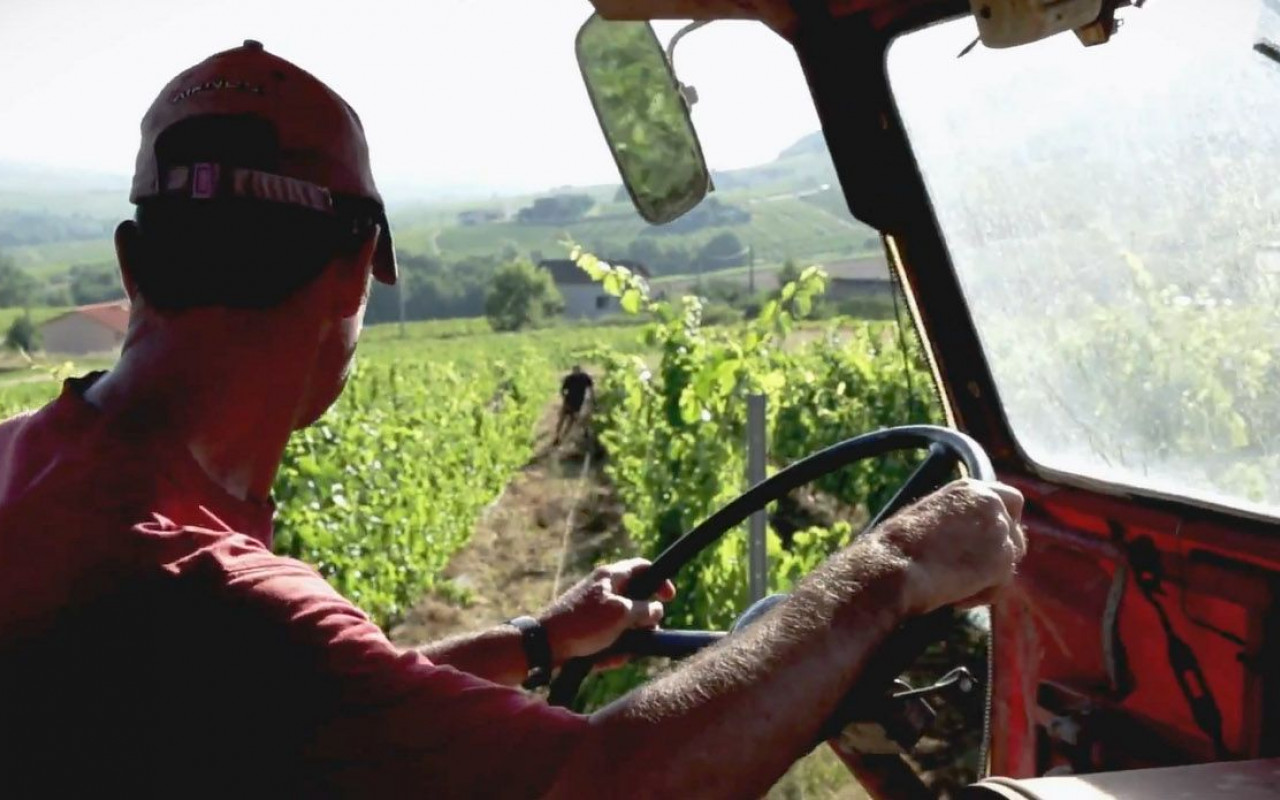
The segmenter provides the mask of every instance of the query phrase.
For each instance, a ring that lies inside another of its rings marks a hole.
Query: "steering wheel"
[[[650,598],[662,584],[696,556],[751,515],[791,491],[850,464],[896,451],[928,448],[928,456],[866,527],[868,531],[897,511],[941,486],[957,464],[962,464],[972,478],[994,481],[995,473],[987,454],[973,438],[955,430],[936,426],[916,425],[886,429],[845,440],[796,462],[749,489],[677,540],[654,560],[651,567],[632,581],[625,594],[632,599]],[[879,648],[857,684],[838,707],[823,735],[837,733],[848,712],[881,698],[891,689],[894,679],[907,669],[931,643],[941,640],[958,618],[954,609],[948,607],[905,622]],[[721,639],[724,632],[668,630],[635,630],[625,633],[614,645],[599,655],[567,661],[550,686],[549,703],[568,707],[573,701],[596,660],[614,654],[683,658]],[[735,630],[760,615],[785,595],[774,595],[756,603],[735,625]],[[988,734],[984,729],[983,748]]]

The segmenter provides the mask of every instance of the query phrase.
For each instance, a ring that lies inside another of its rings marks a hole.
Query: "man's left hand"
[[[592,573],[562,595],[538,617],[547,632],[554,661],[557,665],[571,658],[593,655],[611,646],[622,633],[631,628],[656,628],[663,616],[663,602],[674,598],[676,591],[671,581],[665,581],[652,600],[631,600],[623,595],[629,581],[649,568],[650,562],[640,557],[595,568]],[[601,665],[608,668],[625,662],[625,657],[611,660]]]

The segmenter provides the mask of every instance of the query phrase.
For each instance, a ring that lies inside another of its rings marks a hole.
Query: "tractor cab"
[[[1280,4],[1272,0],[1060,0],[592,0],[597,13],[582,29],[577,46],[588,90],[638,212],[653,223],[674,220],[714,191],[696,136],[697,94],[671,66],[677,41],[659,42],[649,20],[690,20],[678,38],[718,19],[758,20],[795,46],[851,214],[880,231],[941,392],[948,423],[981,445],[1000,479],[1023,490],[1029,549],[1014,593],[994,607],[989,752],[973,797],[1280,797],[1280,154]],[[853,749],[846,759],[873,796],[915,797],[921,786],[884,771],[882,755]]]

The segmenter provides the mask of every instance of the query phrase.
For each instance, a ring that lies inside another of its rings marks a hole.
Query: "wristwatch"
[[[505,622],[521,632],[521,642],[528,666],[528,676],[522,685],[527,689],[532,689],[547,685],[550,681],[552,669],[552,656],[549,640],[545,629],[535,618],[528,616],[518,616]]]

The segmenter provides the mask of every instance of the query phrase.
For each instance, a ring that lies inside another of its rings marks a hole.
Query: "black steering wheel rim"
[[[971,477],[982,480],[995,480],[995,473],[986,451],[970,436],[954,429],[929,425],[912,425],[884,429],[845,440],[795,462],[744,492],[666,548],[653,562],[651,567],[633,580],[625,594],[634,600],[652,597],[661,585],[700,553],[755,512],[797,488],[853,463],[897,451],[928,448],[929,455],[865,529],[870,529],[892,514],[935,488],[956,463],[962,464]],[[598,656],[570,660],[563,666],[551,685],[548,700],[553,705],[570,706]]]

